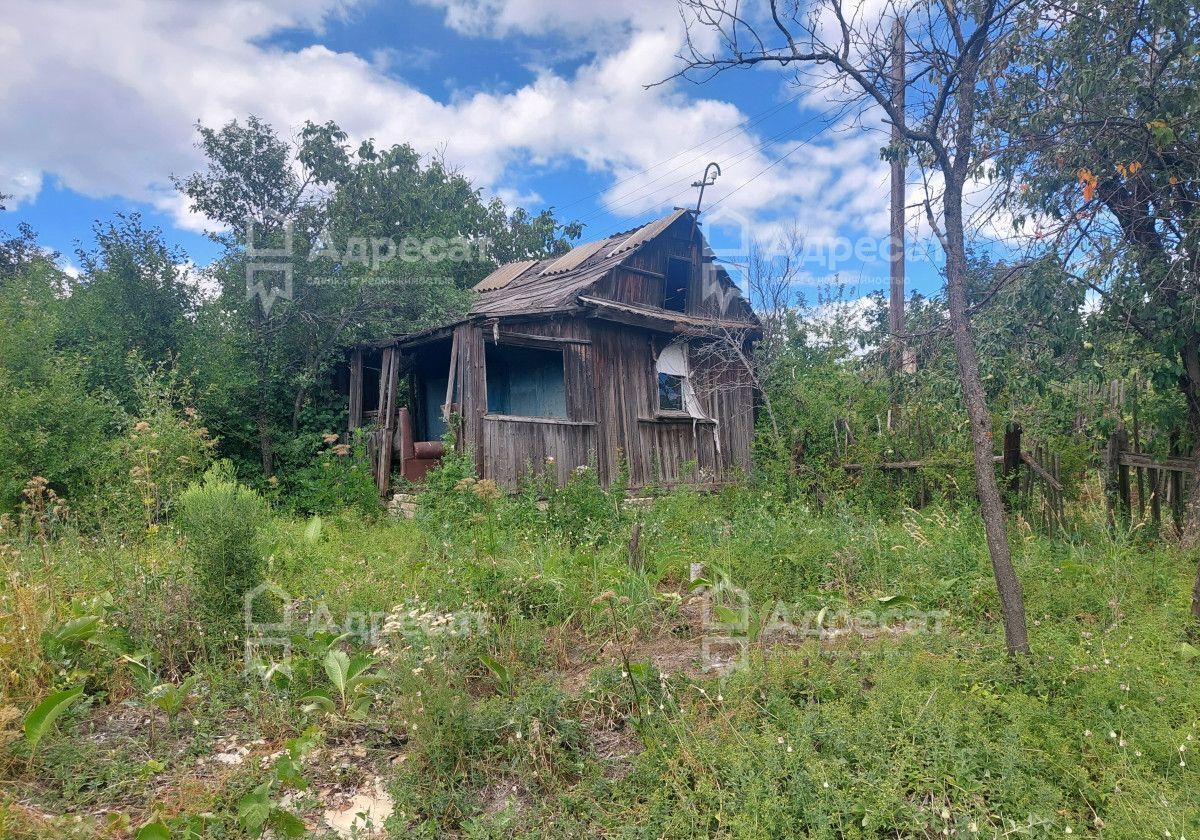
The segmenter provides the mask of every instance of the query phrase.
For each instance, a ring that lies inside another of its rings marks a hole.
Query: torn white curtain
[[[686,413],[695,419],[711,420],[713,424],[714,445],[719,460],[721,453],[717,420],[706,415],[698,399],[690,379],[688,344],[683,341],[676,341],[663,349],[658,356],[656,367],[658,373],[681,377],[681,386],[683,406]],[[693,421],[693,434],[696,430],[696,423]]]

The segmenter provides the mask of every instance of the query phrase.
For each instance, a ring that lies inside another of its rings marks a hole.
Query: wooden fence
[[[1185,500],[1197,466],[1196,460],[1177,456],[1156,459],[1139,449],[1138,435],[1131,436],[1124,428],[1118,428],[1110,437],[1105,451],[1106,491],[1110,520],[1114,520],[1119,516],[1128,520],[1132,518],[1136,502],[1137,516],[1141,522],[1149,521],[1161,526],[1163,505],[1169,509],[1176,529],[1182,528]]]
[[[1001,465],[1002,479],[1007,490],[1009,504],[1035,514],[1037,519],[1049,531],[1063,527],[1065,519],[1065,491],[1062,483],[1060,457],[1043,444],[1031,442],[1028,450],[1022,448],[1022,430],[1019,424],[1009,423],[1004,437],[1002,453],[993,457],[994,462]],[[929,495],[921,471],[931,468],[951,468],[962,465],[963,461],[944,458],[920,458],[863,464],[848,463],[841,465],[846,472],[859,472],[865,470],[878,470],[896,474],[898,484],[908,477],[919,481],[914,494],[914,507],[920,507],[928,501]]]
[[[1094,440],[1095,423],[1103,422],[1115,428],[1102,452],[1096,452],[1092,463],[1099,466],[1103,478],[1110,521],[1144,522],[1162,525],[1164,507],[1176,529],[1182,529],[1186,502],[1196,475],[1197,459],[1183,456],[1179,429],[1161,429],[1145,423],[1140,416],[1139,401],[1147,386],[1136,380],[1072,385],[1067,395],[1076,410],[1073,433]],[[993,457],[1001,465],[1002,483],[1009,508],[1019,509],[1050,532],[1065,526],[1065,493],[1060,454],[1044,442],[1024,440],[1021,425],[1012,422],[1006,426],[1001,454]],[[881,470],[894,476],[893,486],[898,489],[908,483],[913,489],[913,507],[920,507],[931,498],[927,483],[930,468],[954,468],[971,462],[968,454],[955,461],[932,453],[934,435],[918,414],[894,409],[876,420],[874,433],[890,440],[904,439],[904,448],[892,461],[872,463],[842,463],[844,471]],[[841,419],[834,424],[835,451],[841,458],[852,449],[854,437],[849,420]],[[1147,449],[1170,450],[1170,456],[1155,456]]]
[[[1029,449],[1022,448],[1022,426],[1011,422],[1006,428],[1001,459],[1006,480],[1010,503],[1032,516],[1050,533],[1063,528],[1065,524],[1065,494],[1062,479],[1060,454],[1051,451],[1046,444],[1029,441]]]

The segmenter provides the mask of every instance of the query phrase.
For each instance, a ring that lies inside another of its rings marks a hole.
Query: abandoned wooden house
[[[353,351],[350,370],[349,427],[370,426],[373,465],[382,494],[397,476],[416,482],[441,459],[447,422],[456,422],[454,440],[473,454],[479,476],[512,490],[527,471],[550,469],[564,483],[573,469],[592,464],[606,488],[626,468],[632,490],[654,485],[720,484],[749,469],[755,395],[745,362],[749,343],[759,335],[759,322],[727,273],[715,262],[691,211],[679,210],[638,228],[577,246],[562,256],[504,264],[477,285],[474,305],[462,320]]]

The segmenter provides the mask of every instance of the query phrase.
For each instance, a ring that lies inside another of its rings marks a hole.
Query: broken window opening
[[[684,312],[686,305],[687,293],[691,271],[691,263],[687,260],[671,257],[667,260],[667,269],[664,282],[664,297],[663,308],[671,311]]]
[[[485,350],[487,405],[489,413],[522,417],[567,418],[565,394],[564,359],[562,350],[489,343]]]
[[[684,412],[683,391],[684,376],[658,372],[658,389],[659,411]]]

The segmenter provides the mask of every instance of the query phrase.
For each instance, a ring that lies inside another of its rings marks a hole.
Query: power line
[[[707,137],[702,141],[626,177],[606,187],[588,194],[555,208],[558,212],[609,191],[627,182],[642,176],[680,157],[705,146],[711,147],[713,142],[746,129],[777,113],[800,98],[804,92],[800,92],[784,101],[758,114],[748,118],[742,122],[711,137]],[[691,159],[686,163],[679,165],[676,169],[695,161]]]
[[[694,162],[708,156],[706,153],[677,166],[646,183],[616,198],[614,202],[604,206],[586,215],[578,221],[585,224],[636,202],[644,201],[666,190],[681,190],[690,185],[692,174],[687,175],[682,182],[677,178],[671,183],[648,190],[655,183]],[[760,142],[718,160],[723,168],[731,166],[745,159],[768,146],[806,127],[822,116],[816,113],[807,119],[773,135]]]
[[[813,139],[810,137],[800,142],[793,148],[750,178],[709,206],[710,211],[752,182],[805,146]]]

